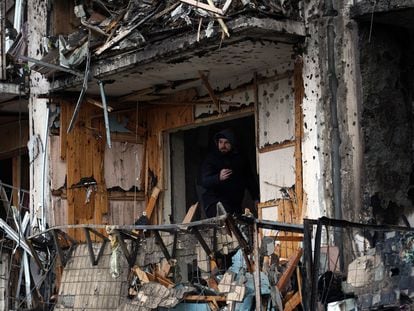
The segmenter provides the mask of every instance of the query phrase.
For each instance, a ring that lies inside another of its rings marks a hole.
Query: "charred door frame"
[[[162,212],[163,219],[173,221],[173,219],[169,216],[173,214],[174,209],[176,209],[176,205],[172,200],[174,196],[172,184],[179,184],[179,182],[173,181],[172,166],[174,165],[171,161],[172,159],[171,150],[171,136],[180,131],[189,130],[204,126],[211,126],[211,125],[228,121],[239,119],[250,116],[256,119],[254,106],[247,109],[243,109],[216,116],[207,117],[202,119],[197,119],[192,125],[175,128],[164,131],[162,135],[163,141],[163,164],[164,168],[163,172],[164,176],[164,188],[165,192],[163,198],[163,205]],[[178,213],[184,217],[187,210],[190,206],[186,206],[182,213]],[[180,201],[185,202],[185,189],[184,191],[184,201],[182,197]],[[256,145],[256,164],[258,154]],[[182,219],[175,221],[180,223]],[[255,125],[255,131],[258,129]],[[183,139],[181,139],[181,143],[183,144]],[[183,161],[181,165],[184,165],[184,159]],[[254,133],[256,137],[258,133]],[[185,181],[184,183],[184,190],[185,188]]]

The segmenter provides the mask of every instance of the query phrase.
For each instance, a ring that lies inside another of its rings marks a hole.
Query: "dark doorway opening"
[[[215,147],[213,138],[216,133],[224,129],[232,129],[235,135],[237,143],[237,148],[248,158],[255,177],[257,175],[256,156],[255,121],[253,115],[245,117],[201,126],[194,128],[171,133],[170,139],[171,163],[171,197],[172,209],[171,222],[176,223],[181,222],[190,206],[196,202],[199,202],[199,207],[196,217],[199,218],[203,216],[202,207],[201,196],[204,190],[200,183],[200,168],[203,161],[210,150]],[[250,196],[246,192],[243,204],[248,206],[252,204]]]

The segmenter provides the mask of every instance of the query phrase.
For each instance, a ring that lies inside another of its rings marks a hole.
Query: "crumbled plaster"
[[[325,180],[331,176],[327,176],[325,171],[330,162],[330,152],[325,150],[325,146],[329,145],[329,141],[326,131],[326,126],[327,118],[324,112],[327,108],[323,108],[322,89],[323,87],[321,74],[323,69],[323,65],[320,60],[325,56],[319,54],[320,41],[325,37],[322,33],[320,35],[307,37],[304,54],[303,75],[303,79],[305,91],[302,107],[303,115],[303,137],[302,146],[303,180],[304,191],[306,194],[306,199],[305,203],[306,209],[305,217],[313,218],[317,218],[323,215],[327,215],[327,211],[330,207],[329,193],[326,191]],[[313,2],[305,4],[305,12],[306,24],[309,34],[316,34],[319,26],[316,20],[320,13],[316,4]]]

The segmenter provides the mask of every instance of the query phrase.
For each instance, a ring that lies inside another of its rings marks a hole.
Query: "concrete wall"
[[[333,12],[326,12],[326,6],[329,1],[311,1],[305,5],[305,17],[310,36],[306,40],[304,55],[304,72],[305,98],[303,104],[304,122],[303,159],[304,188],[307,195],[307,215],[313,219],[323,215],[358,221],[358,217],[361,203],[360,184],[361,150],[362,146],[359,125],[359,78],[356,25],[349,17],[349,7],[352,1],[338,2],[333,0]],[[335,204],[333,166],[333,160],[336,156],[338,160],[338,196]],[[333,42],[328,42],[329,30]],[[335,135],[337,135],[338,146],[335,147]]]
[[[47,127],[48,105],[48,100],[39,97],[40,94],[47,94],[49,85],[47,81],[38,73],[31,71],[30,81],[29,116],[29,155],[31,155],[30,162],[30,193],[31,197],[30,204],[31,216],[46,219],[47,217],[46,213],[50,205],[48,155],[47,149],[48,147],[46,131]],[[44,48],[41,43],[44,36],[46,36],[47,6],[46,2],[40,0],[36,0],[28,3],[28,36],[28,56],[37,59],[41,59],[44,54]]]

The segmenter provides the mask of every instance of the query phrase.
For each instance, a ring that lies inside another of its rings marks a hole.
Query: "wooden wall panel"
[[[116,225],[132,225],[142,214],[145,208],[144,207],[145,203],[142,201],[137,202],[129,201],[110,201],[109,206],[109,211],[107,216],[109,224]]]
[[[61,147],[61,141],[60,136],[50,136],[50,167],[51,189],[52,191],[57,190],[63,188],[65,184],[66,174],[66,162],[62,160],[59,151]]]
[[[107,146],[105,152],[105,179],[108,190],[114,187],[119,187],[126,191],[127,191],[134,187],[140,189],[143,177],[142,175],[143,157],[143,144],[138,144],[113,141],[111,150]]]
[[[151,193],[152,187],[158,185],[159,188],[164,189],[163,174],[162,170],[163,168],[163,136],[162,138],[163,131],[188,125],[194,122],[194,111],[192,106],[177,106],[171,107],[159,106],[147,110],[146,113],[145,119],[147,130],[146,153],[145,152],[147,166],[146,171],[145,192],[148,197]],[[157,221],[154,217],[159,213],[155,212],[151,222],[156,223]]]
[[[104,176],[104,150],[106,141],[102,121],[98,119],[93,122],[90,121],[90,116],[97,114],[100,109],[87,104],[83,104],[77,117],[77,120],[71,132],[61,137],[61,148],[66,150],[66,152],[62,150],[61,154],[66,158],[67,170],[67,181],[66,188],[68,208],[67,213],[67,224],[103,224],[103,216],[108,212],[108,199]],[[74,109],[74,104],[63,102],[61,104],[61,133],[66,130]],[[81,184],[82,178],[94,178],[98,185],[92,187],[92,191],[87,201],[87,187]],[[72,230],[68,232],[73,235],[76,239],[84,240],[83,232],[80,230]]]

